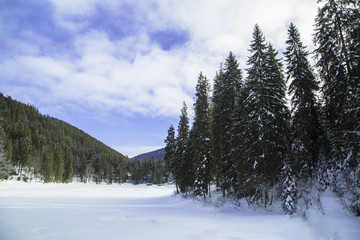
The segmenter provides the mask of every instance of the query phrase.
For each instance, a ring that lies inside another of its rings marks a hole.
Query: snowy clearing
[[[53,184],[29,183],[10,181],[0,183],[0,240],[68,239],[85,240],[100,239],[167,239],[272,239],[359,239],[360,233],[360,219],[353,216],[341,209],[334,196],[330,193],[325,194],[323,206],[327,214],[312,213],[309,221],[305,221],[301,218],[285,216],[279,212],[254,211],[244,206],[236,209],[228,206],[216,207],[197,201],[174,196],[174,186],[118,185],[101,185],[77,183],[65,184]]]

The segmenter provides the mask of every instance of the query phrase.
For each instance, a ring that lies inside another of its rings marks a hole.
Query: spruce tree
[[[291,23],[288,32],[288,38],[286,42],[287,46],[286,51],[284,54],[287,65],[287,78],[289,82],[289,94],[291,97],[292,112],[291,129],[292,142],[290,162],[286,164],[297,174],[294,179],[297,183],[299,195],[298,197],[303,199],[307,205],[311,204],[310,193],[310,186],[314,187],[315,178],[318,173],[319,157],[322,132],[319,117],[320,117],[319,108],[316,99],[316,94],[319,89],[318,83],[308,60],[308,53],[300,38],[300,34],[295,25]],[[285,181],[289,181],[290,176],[285,173]]]
[[[212,163],[210,135],[211,135],[211,131],[210,127],[211,123],[210,108],[210,101],[209,96],[210,86],[207,78],[200,73],[197,84],[196,88],[194,108],[195,112],[195,117],[193,125],[191,132],[191,139],[193,139],[192,146],[192,153],[194,164],[195,175],[194,190],[195,195],[201,195],[205,197],[208,193],[209,190],[208,185],[210,184]]]
[[[164,142],[165,142],[165,152],[164,159],[166,167],[166,173],[167,179],[171,179],[175,178],[175,172],[176,168],[175,167],[176,155],[176,151],[175,132],[175,128],[171,125],[168,130],[168,134]]]
[[[220,167],[222,152],[222,145],[223,133],[222,116],[223,118],[222,111],[224,102],[222,98],[223,98],[222,92],[223,76],[223,65],[221,64],[219,72],[217,72],[214,81],[213,87],[212,106],[212,156],[214,161],[215,169],[215,175],[217,186],[221,186],[222,172]]]
[[[360,201],[358,201],[360,194],[360,188],[358,183],[360,159],[359,146],[360,137],[358,133],[359,127],[359,100],[360,96],[359,71],[358,67],[359,63],[358,50],[360,45],[359,32],[360,26],[359,1],[339,0],[326,0],[324,5],[319,9],[316,21],[316,32],[314,37],[314,41],[318,48],[315,50],[317,61],[316,66],[323,84],[322,91],[326,119],[327,133],[331,150],[327,164],[327,168],[333,173],[330,178],[334,189],[343,201],[344,205],[358,215],[360,215]]]
[[[236,111],[238,97],[242,87],[242,75],[237,60],[231,51],[226,59],[224,66],[217,75],[215,79],[214,87],[213,106],[214,118],[213,123],[214,151],[214,155],[218,170],[217,180],[223,192],[223,196],[227,192],[232,193],[234,189],[234,186],[237,180],[237,170],[236,161],[233,154],[233,145],[232,140],[234,125],[234,115]]]
[[[282,166],[288,155],[289,131],[289,124],[290,114],[286,106],[285,93],[286,89],[280,60],[276,58],[277,54],[271,45],[266,45],[264,35],[257,24],[254,29],[253,38],[250,51],[251,55],[248,61],[249,68],[247,70],[248,74],[246,84],[248,95],[244,103],[246,111],[248,115],[245,130],[245,157],[246,165],[252,168],[252,171],[248,173],[248,191],[251,201],[261,200],[266,207],[273,197],[272,190],[279,181],[280,173]]]
[[[175,179],[176,183],[180,189],[181,192],[187,194],[192,189],[193,177],[193,164],[192,159],[188,157],[189,150],[188,146],[189,138],[189,120],[187,112],[187,107],[184,101],[181,111],[180,119],[179,121],[176,139],[176,151],[175,174]]]
[[[326,116],[331,128],[338,128],[343,121],[346,98],[346,94],[348,86],[347,76],[347,71],[348,61],[346,60],[347,54],[344,37],[345,29],[340,17],[340,8],[338,0],[328,0],[322,8],[318,12],[315,25],[316,25],[314,43],[319,46],[315,51],[316,57],[318,60],[316,66],[319,71],[319,75],[323,83],[322,93],[325,106]]]

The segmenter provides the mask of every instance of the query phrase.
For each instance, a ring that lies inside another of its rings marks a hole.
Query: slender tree
[[[215,174],[216,180],[217,185],[221,187],[222,173],[220,166],[223,150],[222,151],[223,130],[222,117],[223,117],[222,113],[223,105],[224,101],[223,100],[222,88],[223,80],[223,66],[222,63],[219,70],[216,74],[214,81],[212,101],[212,154],[216,168]]]
[[[176,157],[177,157],[175,165],[175,180],[180,189],[180,191],[187,194],[192,189],[193,177],[193,164],[192,159],[188,157],[188,155],[190,148],[188,148],[189,136],[189,120],[187,112],[187,107],[184,101],[181,111],[180,119],[179,121],[176,139]]]
[[[289,88],[289,95],[291,96],[292,114],[291,128],[292,142],[291,156],[290,161],[286,164],[297,174],[293,181],[297,181],[299,197],[305,200],[307,207],[310,203],[309,194],[311,190],[309,186],[315,186],[315,178],[318,173],[318,167],[322,130],[319,118],[320,117],[319,108],[316,99],[316,94],[319,89],[318,82],[315,77],[313,70],[308,60],[308,53],[300,38],[300,34],[295,25],[291,23],[288,32],[288,38],[286,42],[287,46],[286,51],[284,54],[287,65],[287,78],[290,83]],[[289,176],[287,173],[285,181],[289,181]]]
[[[173,125],[171,125],[168,130],[168,134],[165,140],[165,151],[164,160],[166,165],[166,169],[167,175],[166,173],[168,179],[171,179],[175,177],[175,171],[176,151],[175,133],[175,129]]]
[[[214,112],[213,128],[214,146],[214,155],[218,170],[217,181],[223,192],[224,196],[226,192],[233,193],[234,184],[237,179],[237,168],[235,159],[233,155],[233,147],[232,140],[234,125],[234,116],[237,105],[239,93],[242,87],[242,75],[237,60],[231,51],[226,59],[224,66],[217,75],[215,79],[213,100]]]
[[[195,172],[194,193],[197,195],[202,195],[205,197],[209,192],[209,186],[211,178],[212,159],[211,152],[211,144],[210,140],[211,136],[211,131],[210,100],[209,95],[210,89],[210,85],[207,78],[200,73],[197,84],[196,88],[194,108],[195,112],[195,117],[192,129],[192,133],[193,143],[192,141],[194,168]]]

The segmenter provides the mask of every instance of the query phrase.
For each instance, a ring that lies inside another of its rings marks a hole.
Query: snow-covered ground
[[[191,239],[291,239],[360,239],[360,219],[352,216],[341,208],[332,194],[328,192],[323,198],[323,204],[326,215],[313,212],[307,222],[301,218],[285,216],[278,211],[268,212],[263,210],[255,211],[244,206],[235,209],[225,204],[217,207],[203,202],[182,198],[173,194],[174,186],[118,185],[102,185],[77,183],[65,184],[53,184],[29,183],[10,181],[0,183],[0,240],[68,239],[83,240],[102,239],[154,239],[158,240]]]

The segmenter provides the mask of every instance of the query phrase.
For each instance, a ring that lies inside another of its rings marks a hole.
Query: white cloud
[[[122,5],[117,1],[84,0],[76,1],[68,0],[64,1],[52,1],[56,10],[55,18],[61,26],[71,29],[74,35],[73,49],[50,56],[38,55],[17,56],[0,64],[0,72],[8,77],[9,81],[27,82],[27,84],[19,84],[18,88],[43,89],[36,91],[21,91],[12,84],[12,91],[32,95],[31,99],[40,99],[43,104],[56,102],[70,105],[75,103],[103,111],[115,111],[127,114],[137,113],[154,116],[177,116],[184,100],[191,106],[195,84],[201,70],[211,81],[220,64],[231,49],[239,58],[241,69],[246,68],[246,62],[254,24],[258,23],[263,30],[268,41],[272,42],[276,48],[284,49],[288,24],[292,21],[299,27],[304,43],[311,47],[313,21],[316,11],[316,3],[312,0],[259,0],[249,1],[227,0],[209,1],[205,0],[197,1],[188,0],[168,1],[149,1],[125,2],[135,8],[136,15],[133,20],[142,25],[136,25],[137,29],[130,35],[115,39],[110,37],[108,32],[100,29],[86,29],[87,25],[80,21],[73,21],[72,16],[82,16],[91,17],[101,3],[106,10],[117,12]],[[189,41],[180,47],[165,51],[149,39],[148,33],[155,30],[181,28],[189,33]],[[37,49],[41,46],[23,42],[22,46],[31,49]],[[30,50],[25,54],[31,54]]]
[[[88,15],[94,12],[96,8],[96,3],[100,1],[98,0],[79,0],[75,1],[71,0],[64,0],[60,1],[54,0],[50,0],[54,6],[56,10],[57,14],[72,16],[73,15]]]

